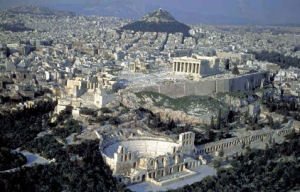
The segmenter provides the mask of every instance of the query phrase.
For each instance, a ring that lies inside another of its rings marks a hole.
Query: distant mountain
[[[6,10],[7,13],[20,14],[30,14],[35,15],[52,16],[75,16],[76,14],[72,12],[66,11],[55,10],[43,7],[39,7],[28,5],[30,6],[20,6],[12,8]]]
[[[176,33],[183,33],[184,36],[189,36],[189,33],[190,27],[184,24],[179,22],[168,12],[165,10],[160,9],[148,14],[145,16],[140,20],[126,25],[121,28],[121,30],[128,30],[146,32],[157,32]]]

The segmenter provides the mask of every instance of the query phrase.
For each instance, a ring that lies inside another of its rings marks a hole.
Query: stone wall
[[[227,92],[244,91],[259,87],[262,81],[265,81],[268,77],[267,72],[258,72],[256,73],[246,74],[241,76],[219,79],[203,79],[199,81],[194,81],[178,82],[172,83],[170,82],[153,86],[145,87],[135,91],[149,91],[156,92],[175,98],[193,95],[201,95],[199,96],[209,95],[215,93],[223,92]]]
[[[268,143],[271,139],[271,141],[274,139],[278,139],[278,137],[285,138],[283,137],[291,133],[296,130],[293,127],[293,121],[290,121],[285,128],[278,130],[261,130],[253,132],[252,133],[251,135],[226,139],[215,142],[208,143],[203,145],[197,146],[197,150],[198,154],[207,154],[214,153],[218,152],[222,150],[227,150],[236,147],[241,147],[244,145],[248,145],[259,142],[264,143]]]

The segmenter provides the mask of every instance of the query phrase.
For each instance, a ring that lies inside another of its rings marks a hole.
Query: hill
[[[26,6],[20,6],[12,8],[6,10],[7,13],[16,14],[29,14],[34,15],[51,16],[75,16],[76,14],[72,12],[56,10],[51,9],[43,7],[38,7],[30,5]]]
[[[160,9],[157,10],[145,16],[140,20],[132,23],[130,23],[122,27],[121,30],[128,30],[146,32],[156,32],[175,33],[183,33],[184,36],[189,36],[189,33],[190,27],[184,24],[179,22],[168,12],[164,10]]]

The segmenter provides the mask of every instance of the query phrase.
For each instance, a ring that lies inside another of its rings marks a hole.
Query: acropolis
[[[194,55],[193,57],[184,57],[174,58],[173,61],[173,72],[176,73],[180,73],[192,75],[198,77],[203,77],[217,74],[220,72],[219,69],[220,59],[216,57],[211,57]]]

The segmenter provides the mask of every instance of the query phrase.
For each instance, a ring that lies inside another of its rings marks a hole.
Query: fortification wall
[[[230,79],[229,83],[230,85],[230,91],[240,91],[252,89],[260,86],[262,81],[266,79],[267,78],[267,74],[265,73],[255,73],[253,74],[249,74],[234,78]]]
[[[169,84],[164,84],[158,85],[159,93],[173,97],[182,97],[186,95],[185,90],[185,83],[167,83]]]
[[[216,89],[216,85],[215,80],[205,80],[207,81],[195,82],[186,82],[185,84],[186,88],[185,91],[184,96],[193,95],[208,95],[214,93]]]
[[[231,91],[231,87],[232,83],[230,79],[222,79],[220,80],[216,80],[216,93],[223,92],[229,92]]]
[[[155,92],[159,93],[160,91],[159,90],[159,86],[150,86],[142,88],[141,92],[142,91]]]
[[[266,80],[268,76],[266,72],[259,72],[257,73],[247,74],[240,76],[233,77],[220,79],[203,79],[200,81],[173,82],[170,82],[153,86],[144,87],[135,91],[149,91],[156,92],[175,98],[193,95],[201,95],[199,96],[209,95],[215,93],[225,92],[244,91],[259,87],[261,84],[261,82]]]

